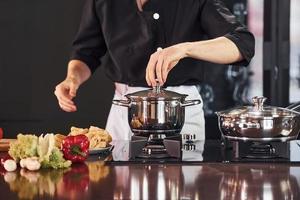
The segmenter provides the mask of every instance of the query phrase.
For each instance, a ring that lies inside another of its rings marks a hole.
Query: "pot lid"
[[[300,114],[298,112],[285,108],[278,107],[272,106],[264,106],[264,102],[265,102],[267,98],[255,96],[252,99],[254,105],[252,106],[243,106],[219,112],[216,113],[221,116],[232,117],[236,117],[245,118],[249,117],[254,118],[263,118],[268,117],[272,118],[279,117],[293,117]]]
[[[183,94],[181,94],[163,89],[160,85],[156,85],[158,86],[154,86],[153,89],[145,90],[132,93],[125,95],[128,98],[132,100],[142,99],[143,100],[181,100],[188,96],[189,95]]]

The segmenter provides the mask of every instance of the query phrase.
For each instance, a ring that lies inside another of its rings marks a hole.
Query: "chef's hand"
[[[61,109],[67,112],[73,112],[77,110],[77,108],[73,100],[76,95],[79,86],[91,76],[91,72],[86,64],[78,60],[73,60],[69,62],[67,78],[56,86],[54,94],[56,95],[59,105]]]
[[[176,45],[163,49],[159,48],[158,49],[158,50],[150,56],[150,59],[147,66],[146,71],[146,80],[148,85],[150,86],[154,86],[158,83],[156,83],[156,79],[158,80],[160,85],[163,85],[166,81],[168,75],[171,69],[176,66],[176,65],[182,58],[186,57],[186,43],[181,43]]]
[[[70,78],[66,78],[65,80],[60,83],[56,86],[54,94],[55,94],[58,100],[59,105],[61,108],[62,109],[67,112],[73,112],[77,110],[77,108],[73,100],[73,99],[76,95],[77,91],[79,87],[78,81],[75,80],[77,79]]]

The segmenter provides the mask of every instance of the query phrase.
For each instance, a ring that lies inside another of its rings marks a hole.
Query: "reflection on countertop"
[[[128,177],[129,184],[117,187],[112,191],[115,199],[126,198],[130,197],[133,199],[296,199],[300,198],[300,192],[299,183],[296,177],[297,175],[291,174],[289,169],[285,166],[275,165],[253,165],[249,166],[244,164],[236,165],[209,164],[200,166],[178,166],[174,165],[168,166],[164,165],[160,166],[145,166],[143,170],[141,167],[115,166],[117,177],[124,175],[125,170]]]
[[[19,170],[15,172],[7,172],[1,171],[0,184],[0,189],[1,199],[114,199],[281,199],[300,199],[300,165],[291,164],[239,163],[206,163],[195,165],[173,164],[143,164],[117,165],[97,160],[74,165],[70,169],[60,170],[42,170],[35,172],[31,172],[23,170]]]
[[[71,168],[65,169],[42,169],[38,171],[31,171],[23,169],[19,169],[14,172],[7,172],[2,168],[0,167],[1,172],[0,185],[0,189],[1,197],[8,195],[9,199],[42,199],[46,198],[73,199],[83,199],[90,198],[90,186],[95,183],[99,183],[103,179],[108,176],[110,168],[105,165],[104,161],[93,161],[80,164],[73,164]],[[5,186],[4,181],[7,186]],[[6,190],[8,185],[8,190]]]

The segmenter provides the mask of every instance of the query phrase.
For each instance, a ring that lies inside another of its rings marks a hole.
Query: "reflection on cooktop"
[[[180,157],[156,158],[148,158],[130,157],[130,141],[126,140],[120,140],[116,141],[113,141],[114,149],[112,153],[112,160],[107,162],[116,163],[130,162],[135,163],[184,163],[219,162],[225,163],[230,162],[273,162],[277,163],[286,162],[300,162],[300,147],[298,144],[300,141],[280,142],[276,142],[265,144],[260,144],[248,142],[238,141],[206,140],[196,140],[192,142],[188,142],[182,141],[182,152]]]

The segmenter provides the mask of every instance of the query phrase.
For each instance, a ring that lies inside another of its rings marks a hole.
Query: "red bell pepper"
[[[88,155],[89,147],[89,140],[87,136],[83,135],[78,135],[76,136],[68,136],[63,140],[62,145],[62,149],[65,159],[70,160],[73,162],[84,162],[86,159]]]

